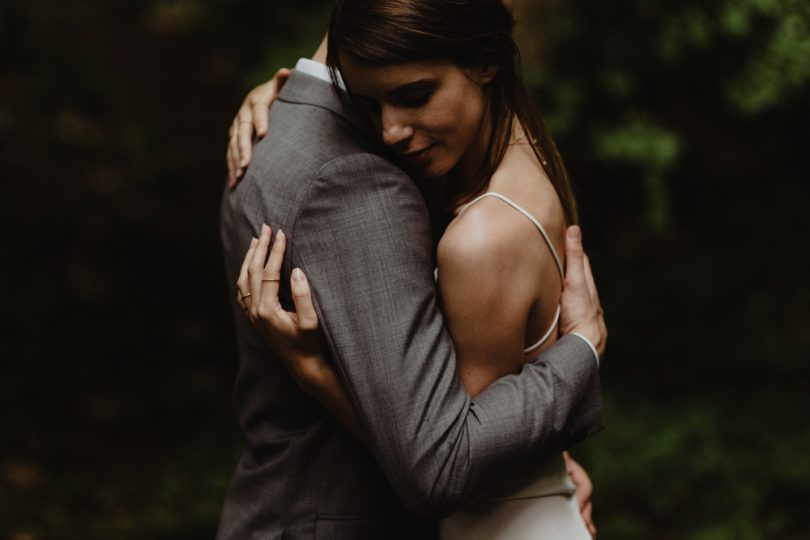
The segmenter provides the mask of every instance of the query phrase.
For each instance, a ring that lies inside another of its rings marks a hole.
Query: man
[[[220,540],[251,538],[430,538],[436,536],[435,520],[489,495],[500,483],[602,429],[602,412],[595,345],[601,351],[605,336],[597,301],[589,294],[577,239],[570,240],[569,271],[576,269],[578,280],[566,279],[561,329],[583,335],[566,335],[519,374],[503,377],[471,401],[456,374],[454,350],[436,302],[433,247],[426,208],[414,183],[400,170],[382,158],[384,150],[346,108],[329,84],[323,44],[311,62],[300,62],[274,103],[268,137],[256,146],[251,166],[239,188],[224,194],[221,229],[240,352],[235,402],[249,447],[241,459],[228,494],[218,536]],[[262,341],[237,303],[236,279],[247,247],[264,222],[286,232],[290,242],[281,277],[281,302],[291,307],[289,278],[292,267],[302,267],[311,282],[315,307],[330,353],[369,439],[365,448],[299,388]]]

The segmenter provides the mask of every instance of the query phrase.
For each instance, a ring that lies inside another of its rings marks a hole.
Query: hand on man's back
[[[575,333],[580,335],[589,341],[594,347],[600,359],[604,354],[607,332],[602,309],[587,255],[583,251],[581,233],[579,226],[570,226],[566,233],[566,270],[561,301],[560,331],[564,334]]]

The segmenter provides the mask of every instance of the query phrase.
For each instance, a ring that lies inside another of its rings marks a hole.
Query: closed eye
[[[417,108],[423,106],[429,102],[433,94],[433,90],[410,93],[400,96],[397,100],[401,106],[408,108]]]

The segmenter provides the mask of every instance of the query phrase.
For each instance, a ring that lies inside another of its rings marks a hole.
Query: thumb
[[[291,280],[291,290],[297,315],[299,330],[314,330],[318,328],[318,319],[312,302],[311,291],[305,275],[299,268],[295,268],[292,273]]]
[[[578,225],[573,225],[567,228],[565,245],[566,253],[566,265],[565,286],[583,284],[585,280],[584,251],[582,246],[581,229]]]

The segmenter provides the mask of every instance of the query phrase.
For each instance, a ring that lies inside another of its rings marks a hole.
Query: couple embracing
[[[592,533],[587,475],[563,451],[603,428],[598,369],[607,334],[588,262],[582,251],[575,201],[563,163],[521,83],[510,10],[498,0],[340,0],[334,9],[327,38],[314,56],[250,94],[233,124],[228,155],[231,184],[223,197],[221,229],[240,354],[234,401],[248,444],[230,484],[217,539],[587,539]],[[264,138],[251,150],[253,129]],[[267,104],[274,99],[267,126]]]

